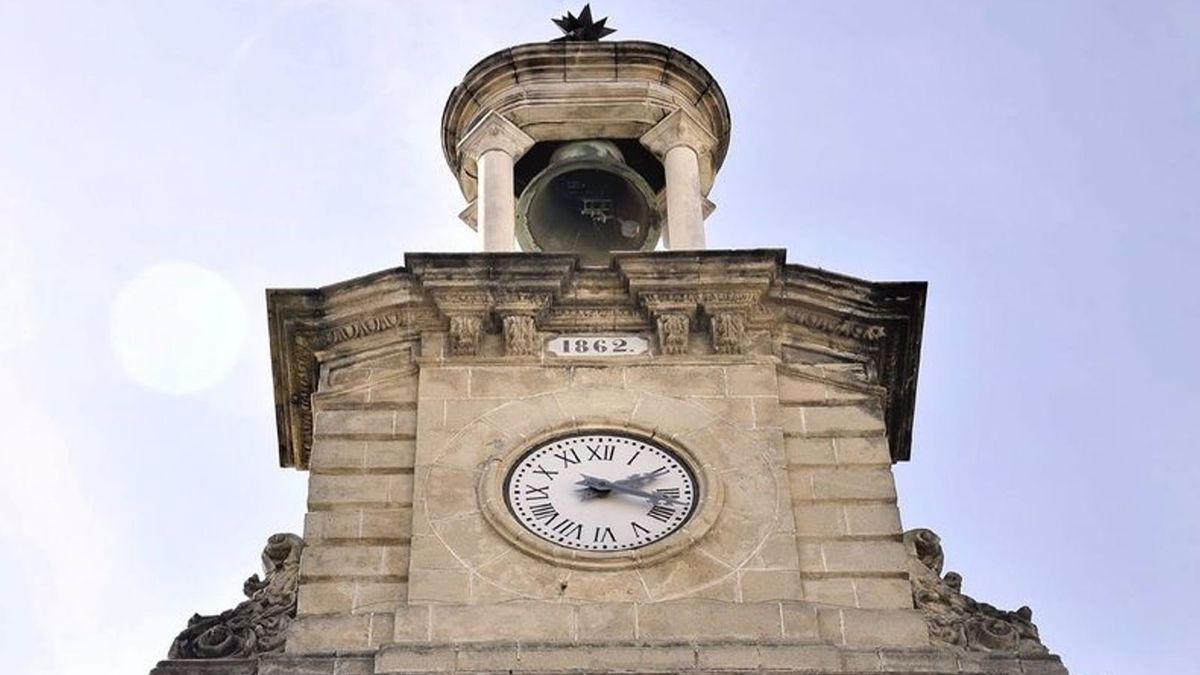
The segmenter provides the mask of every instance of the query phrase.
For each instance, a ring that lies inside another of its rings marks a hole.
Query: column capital
[[[509,155],[514,161],[522,156],[536,141],[514,124],[493,110],[468,131],[458,145],[457,149],[461,160],[470,163],[476,163],[481,155],[492,150],[500,150]]]
[[[683,146],[690,148],[699,156],[707,155],[717,144],[717,138],[698,120],[682,108],[677,108],[661,120],[652,128],[639,138],[640,143],[661,159],[665,158],[666,153],[674,147]]]

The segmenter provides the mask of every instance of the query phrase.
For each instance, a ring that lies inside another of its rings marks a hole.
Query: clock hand
[[[616,482],[592,477],[581,473],[582,480],[575,483],[593,489],[614,491],[641,497],[648,499],[654,505],[665,503],[683,507],[683,503],[673,498],[657,493],[648,492]]]
[[[666,467],[661,467],[651,472],[633,474],[623,479],[612,481],[613,483],[637,487],[653,481],[670,472]]]

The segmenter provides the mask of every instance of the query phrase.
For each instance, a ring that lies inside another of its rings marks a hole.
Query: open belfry
[[[585,10],[555,21],[565,34],[554,41],[514,46],[480,60],[450,93],[440,125],[446,160],[466,199],[461,218],[480,233],[483,252],[407,254],[403,265],[321,288],[267,291],[281,466],[309,472],[304,535],[274,534],[262,553],[263,574],[245,582],[246,601],[220,614],[193,616],[154,675],[378,675],[394,673],[717,673],[724,672],[1061,674],[1066,668],[1042,644],[1028,607],[1005,611],[966,596],[962,576],[944,570],[940,540],[931,530],[902,530],[891,466],[909,460],[926,286],[919,282],[871,282],[787,262],[782,250],[705,250],[705,217],[730,140],[730,111],[719,84],[701,64],[678,49],[649,42],[600,40],[613,31]]]

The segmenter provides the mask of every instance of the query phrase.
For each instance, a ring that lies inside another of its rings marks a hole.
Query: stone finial
[[[518,159],[533,146],[535,140],[517,126],[498,113],[491,111],[468,131],[458,145],[458,151],[463,162],[472,164],[476,163],[481,155],[492,150],[499,150],[505,152],[514,160]]]
[[[908,531],[903,537],[910,556],[910,572],[915,606],[924,612],[932,641],[936,644],[951,646],[970,651],[1009,652],[1040,655],[1048,653],[1032,620],[1032,610],[1026,606],[1013,611],[1001,610],[989,604],[980,602],[962,593],[963,576],[953,571],[942,574],[944,555],[938,535],[931,530],[922,528]]]
[[[243,658],[283,652],[286,629],[296,616],[300,557],[305,542],[298,535],[282,533],[270,536],[261,555],[265,579],[253,574],[244,584],[243,591],[248,599],[221,614],[208,616],[196,614],[188,621],[188,626],[173,641],[168,654],[170,659],[208,659]]]

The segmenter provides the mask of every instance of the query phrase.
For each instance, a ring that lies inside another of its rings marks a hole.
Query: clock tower
[[[265,577],[246,582],[247,600],[221,614],[193,616],[155,675],[628,672],[633,673],[1067,673],[1042,644],[1028,608],[1007,611],[970,598],[958,573],[944,572],[941,543],[931,530],[902,530],[891,466],[909,459],[926,284],[867,281],[788,262],[781,250],[706,250],[705,218],[714,207],[708,198],[730,142],[730,111],[718,82],[701,64],[678,49],[648,42],[602,41],[613,30],[584,11],[557,20],[563,38],[503,49],[472,66],[448,99],[440,126],[445,158],[466,202],[460,217],[480,234],[481,253],[407,254],[404,265],[320,288],[267,291],[281,466],[309,472],[304,535],[274,534],[262,554]]]

